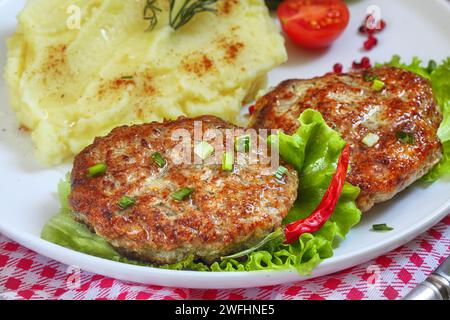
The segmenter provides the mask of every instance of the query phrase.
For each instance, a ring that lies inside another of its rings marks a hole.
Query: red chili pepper
[[[313,233],[321,228],[331,216],[342,192],[346,178],[349,162],[349,145],[346,145],[339,158],[336,171],[331,181],[329,186],[317,208],[306,218],[293,222],[285,226],[285,244],[290,244],[298,240],[301,235],[305,233]]]

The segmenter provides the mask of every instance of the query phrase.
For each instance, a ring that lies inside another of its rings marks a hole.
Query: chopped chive
[[[222,165],[222,169],[225,171],[232,171],[233,169],[234,158],[232,153],[226,152],[223,154]]]
[[[380,138],[377,134],[369,133],[363,138],[362,142],[369,147],[371,147],[375,145],[379,140]]]
[[[374,79],[372,85],[372,89],[377,90],[375,91],[379,91],[381,90],[385,87],[385,83],[383,81],[376,79]]]
[[[133,76],[122,76],[121,79],[125,80],[129,80],[133,79]]]
[[[198,143],[194,149],[195,154],[197,154],[200,158],[204,160],[210,156],[214,153],[214,148],[212,145],[205,141],[201,141],[203,142]]]
[[[287,174],[288,170],[286,167],[282,166],[280,166],[277,170],[275,174],[276,179],[280,180]]]
[[[159,152],[156,152],[152,154],[151,157],[156,164],[161,168],[162,168],[166,165],[166,161],[163,157]]]
[[[372,226],[372,230],[377,231],[389,231],[393,230],[393,228],[389,226],[385,223],[381,224],[375,224]]]
[[[136,203],[136,200],[133,198],[127,196],[123,196],[119,201],[118,204],[121,209],[124,210],[132,206]]]
[[[378,79],[379,78],[375,75],[373,75],[368,72],[364,72],[363,77],[364,81],[369,82],[371,82]]]
[[[427,72],[431,74],[437,67],[437,63],[433,60],[430,60],[427,67]]]
[[[397,139],[401,141],[402,143],[409,144],[413,144],[415,141],[415,137],[413,133],[409,132],[401,131],[397,131],[396,134]]]
[[[248,152],[250,148],[250,135],[242,135],[244,136],[237,137],[235,141],[235,145],[236,151],[241,152]]]
[[[87,173],[88,177],[96,177],[106,172],[107,168],[106,164],[102,163],[100,163],[88,168]]]
[[[186,187],[177,191],[172,194],[172,198],[178,201],[181,201],[185,199],[191,195],[195,190],[196,189]]]

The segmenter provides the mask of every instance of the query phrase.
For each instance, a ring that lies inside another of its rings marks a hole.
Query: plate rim
[[[6,222],[0,221],[0,233],[10,239],[39,254],[67,265],[76,260],[80,263],[74,265],[84,265],[83,270],[122,280],[148,284],[153,284],[171,287],[201,289],[221,289],[244,288],[263,286],[287,283],[293,281],[303,281],[338,272],[371,260],[396,248],[403,245],[424,232],[433,226],[445,217],[450,214],[450,197],[435,209],[430,211],[420,222],[392,232],[392,237],[375,243],[373,245],[324,260],[313,272],[312,276],[300,276],[294,269],[280,270],[221,272],[205,272],[181,270],[169,270],[150,267],[131,265],[100,258],[79,252],[48,242],[33,234],[10,225]],[[150,281],[140,281],[130,280],[131,277],[125,278],[117,272],[124,274],[128,269],[131,274],[134,270],[140,276],[147,274]],[[450,3],[445,0],[436,0],[433,4],[450,13]],[[159,277],[163,277],[163,281],[152,281]],[[9,2],[0,0],[0,6]],[[96,269],[100,263],[102,271]],[[210,282],[214,285],[206,285]],[[239,282],[240,278],[245,281]],[[227,283],[234,283],[228,286]]]
[[[411,225],[411,227],[402,229],[386,241],[380,241],[366,249],[362,248],[356,251],[326,259],[318,265],[310,276],[299,275],[294,269],[279,270],[206,272],[204,271],[170,270],[152,267],[133,265],[100,258],[57,245],[42,239],[32,234],[17,230],[0,221],[0,233],[8,238],[37,253],[67,265],[77,265],[83,270],[126,281],[148,284],[160,285],[166,279],[174,277],[183,279],[188,278],[191,285],[183,285],[183,281],[172,281],[173,285],[163,285],[169,287],[200,289],[228,289],[257,287],[289,283],[295,281],[302,281],[316,278],[321,276],[335,273],[371,260],[403,245],[426,231],[448,215],[450,210],[450,197],[430,214],[419,224]],[[145,281],[135,280],[140,277],[123,278],[117,272],[126,270],[141,276],[149,273],[149,278],[162,277],[163,281]],[[226,285],[227,281],[234,282],[245,277],[246,282],[241,285]],[[93,267],[99,263],[103,264],[103,270],[98,270]],[[204,285],[206,281],[214,282],[214,285]],[[259,284],[257,280],[266,279]],[[75,259],[82,263],[75,264]],[[111,272],[102,272],[107,269]]]

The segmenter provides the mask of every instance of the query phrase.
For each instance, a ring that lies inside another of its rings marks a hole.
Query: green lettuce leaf
[[[435,96],[438,105],[443,116],[443,120],[438,130],[437,134],[443,146],[443,155],[442,160],[427,173],[422,179],[422,181],[430,183],[435,181],[444,176],[450,174],[450,58],[448,58],[441,63],[437,65],[434,61],[430,61],[427,67],[422,66],[422,61],[415,56],[410,64],[401,63],[399,55],[394,55],[390,61],[386,63],[388,65],[402,68],[416,73],[430,80]]]
[[[176,270],[217,271],[237,271],[278,270],[294,268],[301,274],[309,274],[323,260],[333,255],[333,250],[339,239],[343,239],[350,229],[359,222],[361,214],[356,206],[355,201],[359,193],[359,189],[347,183],[344,189],[333,215],[322,228],[313,234],[303,234],[298,241],[290,245],[283,244],[279,237],[241,258],[235,259],[230,258],[208,265],[194,260],[192,256],[179,263],[171,265],[159,266],[161,268]],[[345,142],[338,133],[327,126],[319,112],[311,110],[305,110],[300,117],[300,127],[296,133],[291,136],[281,133],[277,136],[271,137],[272,144],[276,140],[282,158],[293,165],[299,174],[300,181],[297,201],[285,220],[287,223],[309,215],[316,208],[329,184]],[[83,225],[75,221],[71,218],[66,196],[70,193],[70,186],[67,180],[60,183],[59,191],[62,210],[61,214],[51,219],[42,232],[42,238],[54,243],[82,252],[107,259],[127,263],[150,266],[152,265],[129,260],[119,255],[105,240],[91,232]]]
[[[401,57],[398,55],[394,55],[389,62],[382,64],[377,64],[376,66],[388,65],[391,66],[404,69],[418,74],[425,78],[430,79],[430,70],[432,70],[427,68],[429,67],[423,67],[422,64],[422,60],[417,57],[413,57],[413,58],[410,64],[402,63],[401,61]]]

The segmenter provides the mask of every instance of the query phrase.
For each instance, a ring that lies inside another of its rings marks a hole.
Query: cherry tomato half
[[[338,38],[348,25],[350,13],[347,6],[342,0],[286,0],[279,5],[277,12],[285,34],[294,42],[300,46],[309,49],[319,49],[328,47]]]

